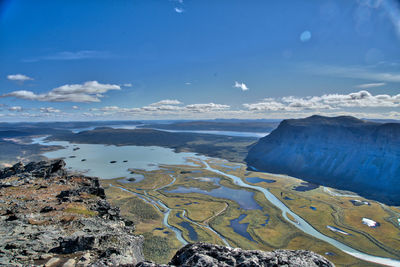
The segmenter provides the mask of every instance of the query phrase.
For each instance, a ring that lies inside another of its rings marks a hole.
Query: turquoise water
[[[55,151],[42,154],[49,158],[65,158],[68,167],[74,170],[81,171],[86,171],[86,175],[97,176],[104,179],[120,177],[129,177],[130,173],[127,168],[132,168],[150,170],[158,169],[158,164],[177,165],[193,165],[185,160],[188,158],[207,159],[206,157],[196,155],[193,153],[175,153],[173,150],[159,147],[117,146],[94,145],[84,144],[74,145],[67,142],[55,142],[43,143],[43,138],[34,140],[34,142],[46,145],[61,145],[67,148]],[[277,198],[266,189],[255,185],[250,185],[245,183],[238,177],[220,171],[212,168],[204,161],[205,169],[230,178],[239,186],[256,190],[262,192],[269,201],[278,208],[282,210],[282,216],[300,230],[334,246],[346,253],[367,261],[393,266],[400,266],[400,261],[393,259],[375,256],[363,253],[319,232],[298,215],[293,212]],[[181,231],[168,224],[168,218],[170,211],[162,202],[156,202],[165,209],[163,223],[169,228],[174,231],[179,241],[184,245],[188,242],[182,238]],[[237,190],[235,191],[251,193],[251,197],[245,197],[244,206],[251,203],[250,199],[259,206],[253,199],[253,193],[245,190]],[[296,219],[296,223],[287,218],[287,213]],[[113,160],[117,161],[114,164],[108,163]],[[78,147],[81,149],[75,151],[72,149]],[[69,158],[69,156],[77,156],[74,158]],[[231,195],[231,200],[236,195]],[[129,162],[122,162],[125,160],[129,160]],[[80,161],[85,158],[87,161]],[[235,197],[234,201],[239,201]],[[311,188],[307,186],[306,190]]]
[[[158,164],[173,165],[187,165],[196,166],[186,160],[189,158],[206,158],[195,154],[186,152],[180,153],[175,153],[172,149],[154,146],[122,146],[91,144],[72,144],[65,141],[43,142],[43,138],[34,139],[34,143],[39,143],[43,145],[57,145],[65,147],[65,149],[44,153],[43,156],[51,159],[63,157],[69,169],[76,171],[84,172],[86,175],[98,177],[102,179],[108,179],[124,177],[133,177],[128,168],[135,169],[141,169],[149,171],[159,169]],[[87,161],[80,161],[85,158]],[[128,163],[123,161],[128,159]],[[114,163],[109,163],[112,161],[117,161]],[[79,150],[73,150],[79,148]]]
[[[326,236],[318,231],[311,225],[306,221],[295,213],[293,212],[282,202],[274,195],[265,188],[254,185],[249,185],[242,181],[242,179],[236,176],[222,172],[209,166],[207,162],[203,161],[206,167],[205,169],[224,176],[231,178],[233,182],[239,186],[253,189],[262,192],[268,201],[276,207],[280,209],[285,220],[293,225],[297,228],[302,231],[334,246],[344,252],[355,257],[363,260],[381,264],[389,266],[400,266],[400,260],[370,255],[357,250],[338,241],[333,238]],[[296,222],[294,222],[288,218],[288,214],[294,218]]]

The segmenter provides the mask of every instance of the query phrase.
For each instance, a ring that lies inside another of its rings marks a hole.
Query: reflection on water
[[[179,223],[177,223],[181,226],[187,230],[188,230],[189,234],[189,238],[194,241],[197,241],[198,240],[198,236],[196,231],[195,230],[190,224],[191,223],[185,222],[187,221],[183,221]]]
[[[175,153],[172,149],[152,146],[119,146],[95,144],[82,144],[76,145],[65,141],[43,142],[43,138],[34,139],[34,143],[39,143],[43,145],[58,145],[66,148],[42,154],[50,159],[59,158],[64,158],[67,166],[76,171],[85,172],[86,175],[99,177],[103,179],[109,179],[123,177],[133,177],[128,169],[141,169],[149,171],[158,169],[158,164],[175,165],[184,165],[197,166],[187,160],[187,158],[206,158],[189,152]],[[80,160],[87,159],[84,161]]]
[[[267,217],[265,221],[265,223],[261,224],[261,226],[265,226],[269,223],[270,217],[270,215],[269,214],[265,214],[266,218]]]
[[[239,223],[248,215],[244,214],[241,214],[238,218],[231,220],[230,221],[230,227],[232,227],[234,231],[235,232],[246,238],[251,241],[255,242],[255,241],[247,231],[247,230],[249,223]]]
[[[251,183],[261,183],[259,182],[273,183],[277,181],[275,180],[269,179],[265,179],[257,177],[247,177],[246,180],[247,181]]]
[[[223,198],[232,200],[238,203],[240,207],[247,210],[256,209],[263,209],[254,199],[254,193],[246,190],[233,189],[222,185],[219,182],[220,178],[209,178],[216,184],[220,187],[208,191],[203,189],[197,188],[191,188],[181,187],[171,190],[165,192],[170,193],[197,193],[204,194],[219,198]]]
[[[312,183],[304,182],[302,182],[301,185],[294,187],[293,190],[301,192],[304,192],[309,191],[315,189],[319,187],[320,186]]]
[[[143,180],[144,179],[144,175],[140,174],[131,174],[130,173],[129,178],[122,179],[118,180],[119,182],[124,183],[137,183]]]
[[[234,170],[240,169],[242,167],[239,165],[233,165],[219,164],[219,166],[220,166],[227,169]]]

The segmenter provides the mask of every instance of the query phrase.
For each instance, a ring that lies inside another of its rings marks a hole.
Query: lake
[[[259,132],[246,132],[230,131],[226,131],[204,130],[170,130],[154,128],[149,128],[151,129],[168,132],[181,132],[194,133],[207,134],[222,135],[238,137],[249,137],[260,138],[265,136],[269,134],[268,132],[261,133]],[[115,129],[136,129],[138,125],[125,125],[121,124],[123,125],[113,125],[95,126],[82,128],[78,128],[72,129],[72,132],[77,133],[84,131],[94,130],[95,128],[100,127],[107,127]]]
[[[34,143],[45,145],[56,145],[65,147],[66,148],[45,153],[42,155],[50,159],[63,158],[69,168],[75,171],[83,172],[89,176],[95,176],[104,179],[110,179],[122,177],[131,178],[138,178],[138,176],[132,175],[128,169],[141,169],[149,171],[159,169],[158,165],[184,165],[197,166],[192,163],[187,161],[188,158],[201,158],[205,159],[206,157],[187,152],[175,153],[172,149],[154,146],[122,146],[91,144],[74,144],[64,141],[44,142],[42,137],[34,140]],[[87,159],[84,161],[81,159]]]

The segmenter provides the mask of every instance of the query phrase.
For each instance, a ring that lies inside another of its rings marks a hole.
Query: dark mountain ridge
[[[257,140],[255,137],[238,137],[206,134],[194,133],[174,133],[151,129],[116,129],[103,127],[88,131],[84,131],[77,133],[73,133],[54,135],[48,138],[52,140],[67,141],[75,143],[92,144],[99,144],[123,146],[129,145],[144,146],[159,146],[173,149],[177,152],[191,152],[198,153],[213,157],[218,157],[237,162],[243,162],[248,150],[248,146]]]
[[[144,128],[152,128],[170,130],[189,130],[220,131],[227,131],[250,132],[259,132],[263,133],[272,131],[278,124],[278,122],[255,121],[240,121],[242,120],[234,121],[230,121],[192,121],[176,122],[168,124],[146,124],[139,127]]]
[[[379,123],[361,120],[347,116],[334,117],[312,116],[304,119],[297,119],[285,120],[269,135],[259,140],[256,144],[252,146],[245,161],[250,166],[262,171],[284,174],[303,179],[307,181],[336,188],[354,191],[363,196],[389,204],[400,205],[400,123]]]

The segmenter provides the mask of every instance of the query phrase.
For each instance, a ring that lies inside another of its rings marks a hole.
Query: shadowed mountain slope
[[[278,128],[269,135],[259,140],[250,150],[246,159],[248,166],[267,172],[285,174],[319,184],[353,191],[368,198],[377,200],[389,204],[400,205],[400,123],[380,123],[370,122],[346,116],[333,117],[312,116],[304,119],[283,120]]]

